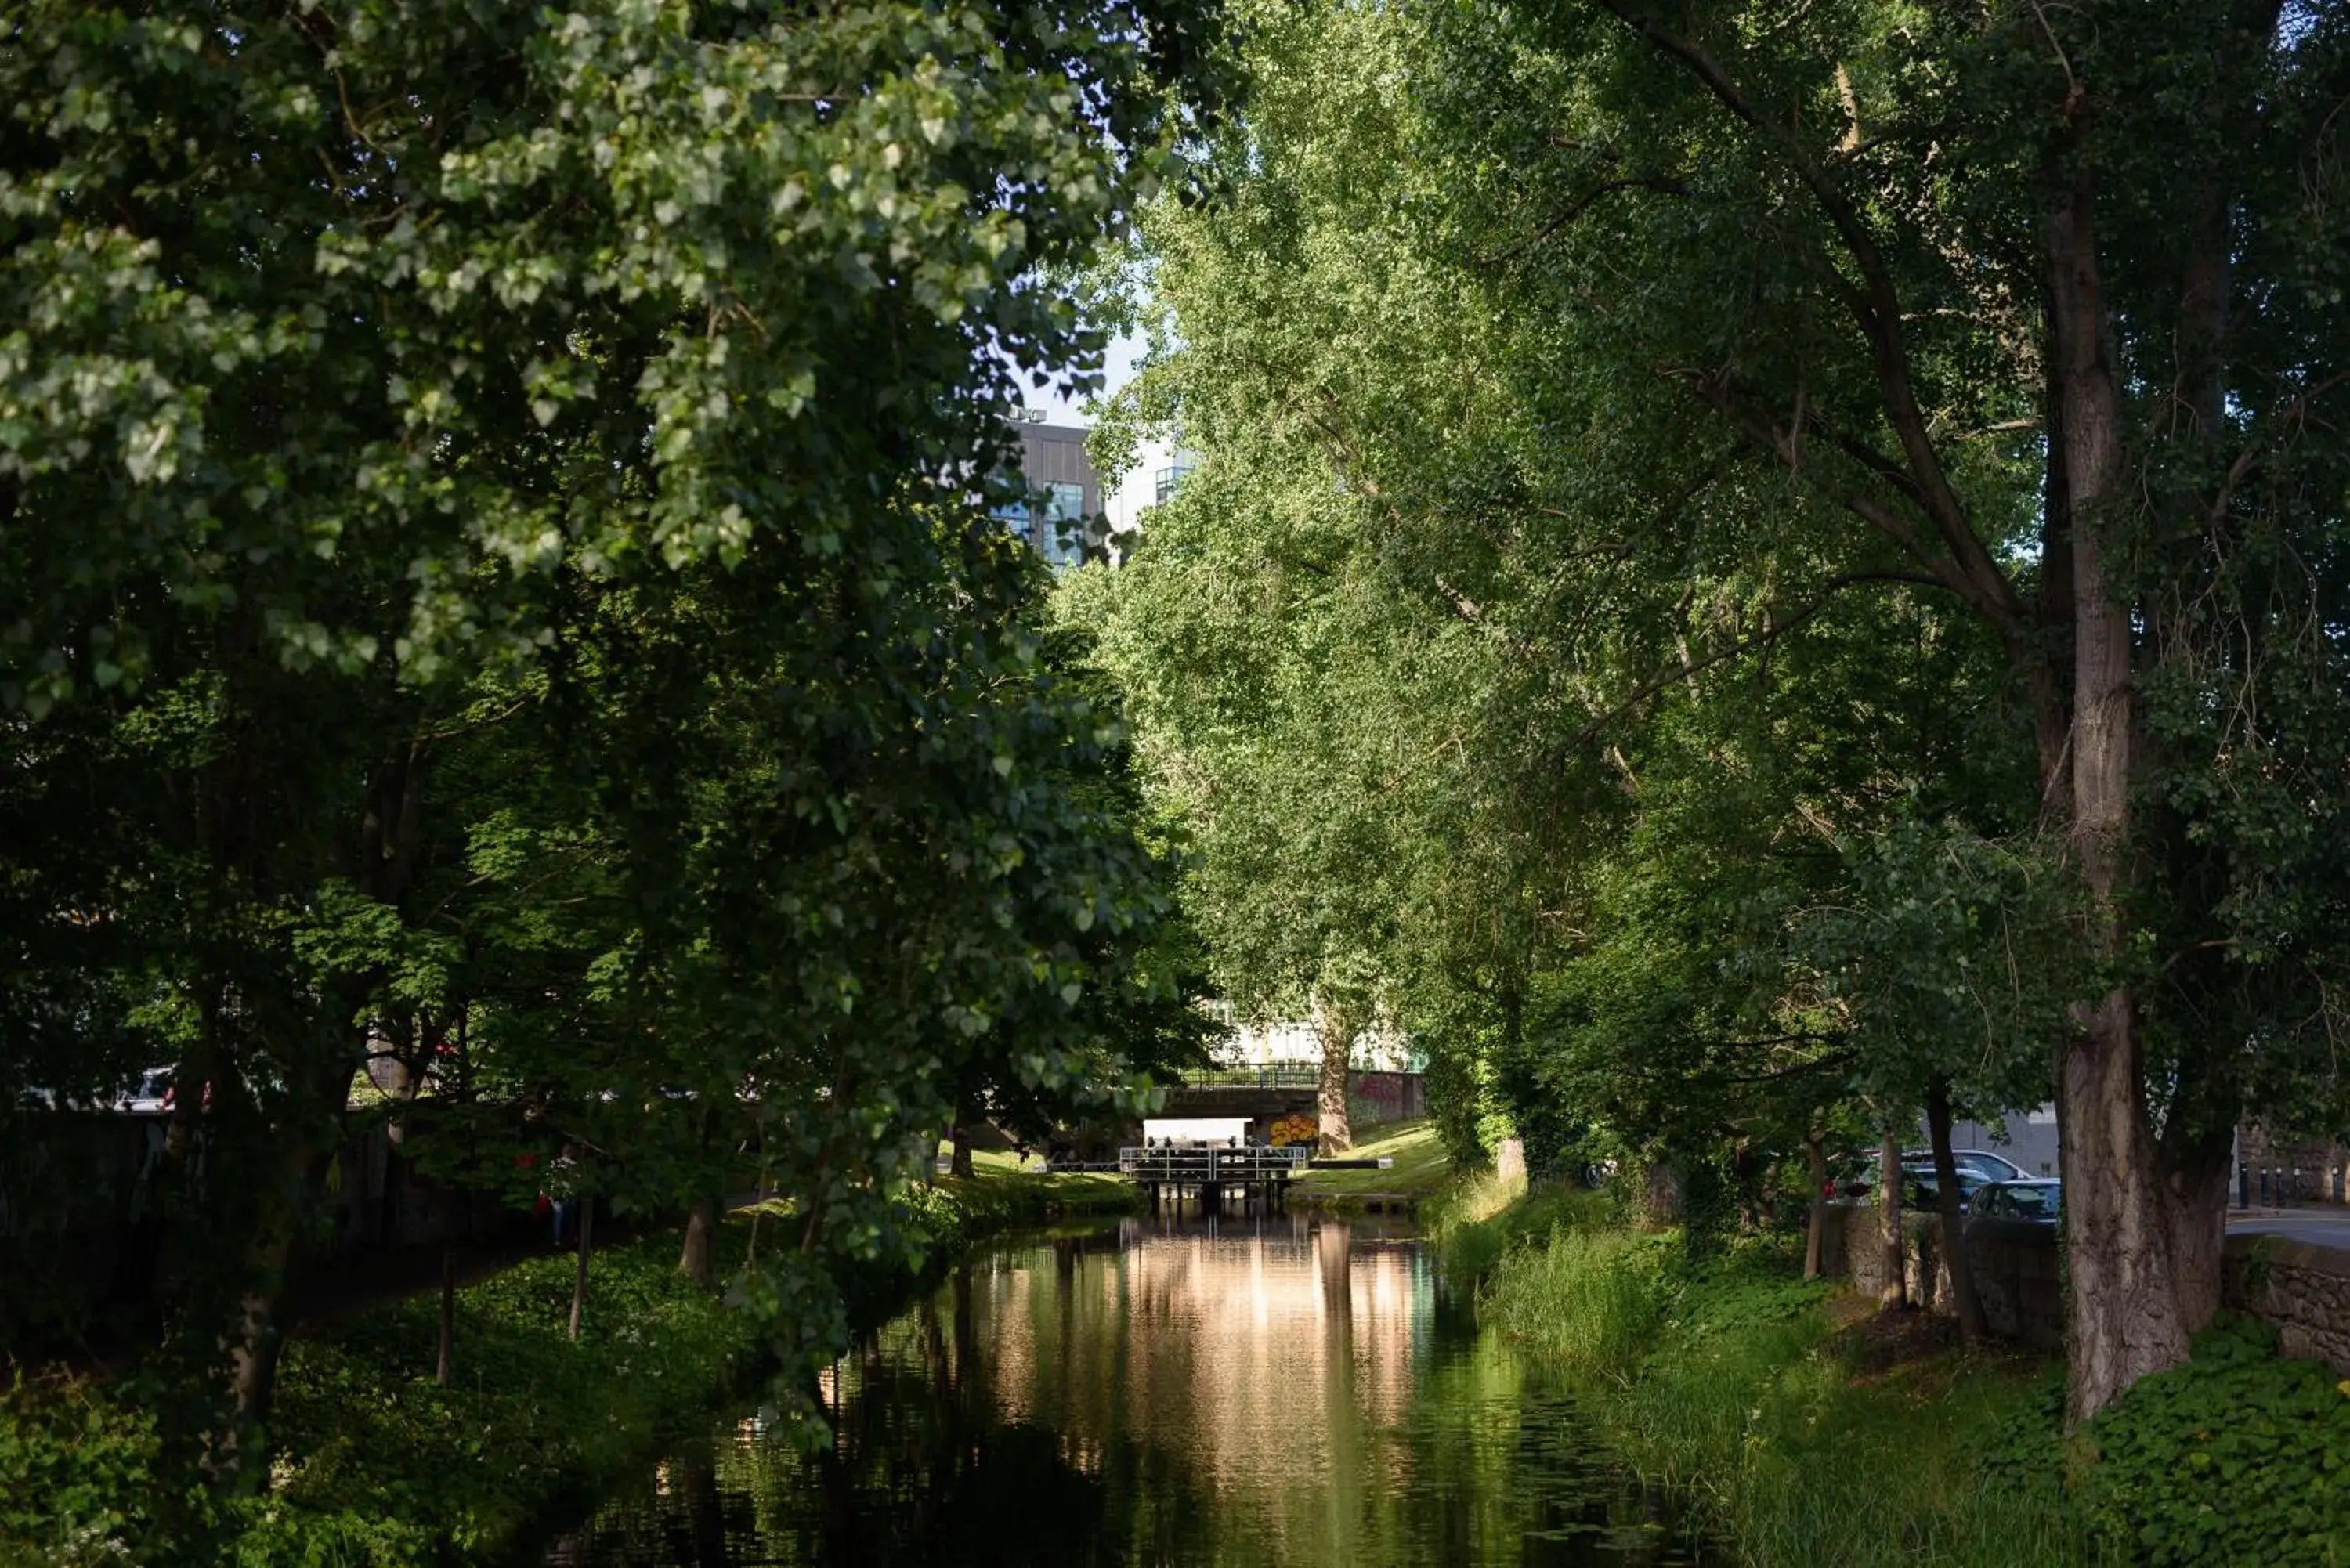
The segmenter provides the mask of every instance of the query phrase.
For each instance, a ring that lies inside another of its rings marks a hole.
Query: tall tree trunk
[[[679,1267],[681,1272],[697,1284],[707,1286],[712,1282],[712,1244],[717,1204],[715,1199],[704,1199],[693,1206],[688,1214]]]
[[[1641,1229],[1648,1231],[1662,1230],[1683,1220],[1685,1209],[1685,1186],[1679,1161],[1668,1150],[1659,1149],[1644,1162],[1641,1172]]]
[[[2164,1193],[2171,1269],[2183,1325],[2189,1334],[2209,1326],[2221,1305],[2221,1267],[2230,1184],[2233,1175],[2233,1127],[2224,1125],[2210,1130],[2183,1147],[2169,1147]]]
[[[251,1271],[257,1282],[240,1296],[230,1350],[231,1385],[239,1435],[266,1420],[274,1396],[274,1376],[282,1346],[283,1285],[291,1250],[290,1230],[274,1223],[253,1249]]]
[[[2184,1064],[2173,1082],[2160,1143],[2166,1167],[2163,1190],[2173,1276],[2184,1326],[2190,1334],[2208,1325],[2220,1304],[2220,1267],[2241,1092],[2223,1054]],[[2230,431],[2227,417],[2228,379],[2237,307],[2233,286],[2234,208],[2224,179],[2212,171],[2197,186],[2195,230],[2181,268],[2177,379],[2192,421],[2169,421],[2168,433],[2196,450],[2202,461],[2185,465],[2189,472],[2215,465]],[[2225,107],[2218,119],[2227,139],[2250,139],[2259,129],[2258,65],[2278,28],[2282,0],[2232,0],[2230,21],[2237,34],[2227,69],[2234,83],[2220,89]],[[2238,982],[2230,958],[2208,949],[2190,959],[2180,980],[2190,986],[2199,977],[2215,992]],[[2184,527],[2208,531],[2208,501],[2195,483],[2176,485],[2169,509]],[[2248,617],[2242,628],[2247,669],[2260,661],[2263,637],[2259,617]],[[2174,857],[2186,848],[2175,824],[2166,837]]]
[[[2118,954],[2127,867],[2134,717],[2131,623],[2106,585],[2107,507],[2116,501],[2124,467],[2117,382],[2106,349],[2093,182],[2085,169],[2050,220],[2052,317],[2064,441],[2051,459],[2065,464],[2074,585],[2070,850],[2092,904],[2090,946],[2099,959]],[[2147,1116],[2133,995],[2118,985],[2080,1009],[2058,1054],[2060,1156],[2065,1188],[2068,1282],[2068,1421],[2077,1424],[2095,1415],[2137,1378],[2186,1359],[2189,1331],[2172,1271],[2169,1216]]]
[[[401,1150],[399,1124],[388,1126],[384,1158],[382,1187],[376,1204],[376,1244],[388,1251],[400,1245],[400,1195],[403,1183],[405,1159]]]
[[[1321,1151],[1326,1156],[1343,1154],[1353,1147],[1347,1104],[1348,1075],[1357,1021],[1352,1010],[1317,999],[1313,1011],[1322,1050],[1316,1095]]]
[[[1877,1200],[1881,1261],[1885,1274],[1879,1292],[1880,1308],[1907,1306],[1906,1262],[1901,1223],[1900,1193],[1902,1176],[1898,1137],[1890,1130],[1884,1135],[1880,1151],[1879,1187]]]
[[[1939,1079],[1928,1086],[1926,1109],[1938,1189],[1938,1204],[1945,1262],[1950,1276],[1963,1341],[1980,1345],[1986,1337],[1985,1321],[1972,1274],[1966,1236],[1967,1217],[1960,1190],[1951,1139],[1951,1113],[1948,1085]]]
[[[1826,1197],[1825,1130],[1816,1116],[1807,1134],[1807,1164],[1809,1181],[1809,1213],[1804,1276],[1806,1280],[1818,1279],[1823,1272],[1827,1205]]]
[[[579,1208],[577,1244],[574,1290],[570,1305],[568,1336],[575,1343],[578,1340],[588,1282],[591,1249],[592,1224],[596,1205],[593,1192],[581,1192],[576,1199]]]
[[[439,1386],[450,1386],[452,1374],[454,1316],[457,1272],[454,1245],[444,1245],[442,1259],[436,1380]]]
[[[968,1135],[970,1108],[966,1106],[958,1106],[954,1124],[951,1129],[952,1143],[951,1173],[957,1178],[969,1179],[974,1175],[971,1146]]]
[[[263,1176],[241,1215],[243,1280],[224,1340],[233,1406],[231,1425],[217,1439],[216,1472],[224,1484],[235,1484],[244,1460],[260,1456],[248,1452],[249,1440],[268,1418],[286,1325],[284,1317],[296,1238],[323,1189],[328,1152],[305,1140],[284,1138],[273,1150],[258,1151]],[[216,1097],[215,1115],[224,1122],[252,1115],[233,1084],[224,1085]]]

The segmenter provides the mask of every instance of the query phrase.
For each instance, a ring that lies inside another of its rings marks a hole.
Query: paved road
[[[2230,1212],[2228,1227],[2230,1233],[2272,1234],[2314,1245],[2350,1251],[2350,1209],[2261,1210]]]

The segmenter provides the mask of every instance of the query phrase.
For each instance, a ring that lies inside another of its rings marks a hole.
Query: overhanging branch
[[[1915,391],[1903,335],[1899,297],[1883,253],[1857,208],[1783,125],[1759,112],[1722,67],[1695,43],[1676,34],[1626,0],[1596,0],[1600,6],[1698,80],[1711,96],[1768,146],[1809,192],[1852,261],[1863,286],[1856,295],[1840,290],[1870,351],[1881,395],[1921,507],[1949,552],[1951,563],[1970,583],[1961,596],[2013,644],[2029,632],[2029,618],[2012,584],[1978,537],[1941,462]]]

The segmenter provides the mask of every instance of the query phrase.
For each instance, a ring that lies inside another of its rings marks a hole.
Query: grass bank
[[[159,1407],[169,1390],[134,1372],[115,1380],[19,1371],[0,1386],[0,1567],[230,1562],[241,1568],[388,1568],[496,1558],[561,1500],[639,1464],[670,1421],[698,1418],[755,1363],[761,1349],[747,1319],[677,1272],[678,1236],[659,1231],[598,1251],[579,1341],[567,1338],[574,1259],[567,1253],[535,1258],[458,1291],[452,1385],[437,1385],[438,1293],[408,1297],[300,1334],[285,1345],[269,1435],[276,1459],[259,1495],[223,1499],[201,1490],[172,1492]],[[1135,1200],[1115,1179],[985,1170],[914,1192],[910,1204],[933,1258],[948,1257],[994,1232],[1070,1214],[1110,1212]],[[739,1258],[754,1216],[746,1210],[722,1227],[719,1263]],[[854,1294],[878,1310],[908,1279],[855,1281]]]
[[[1295,1179],[1292,1196],[1335,1209],[1358,1205],[1374,1199],[1400,1198],[1418,1202],[1439,1193],[1451,1180],[1451,1168],[1431,1121],[1414,1120],[1378,1126],[1366,1130],[1366,1137],[1348,1152],[1348,1158],[1367,1159],[1390,1158],[1391,1168],[1310,1171]]]
[[[1575,1376],[1618,1449],[1643,1479],[1685,1499],[1746,1563],[1775,1565],[2054,1564],[2080,1560],[2075,1541],[2034,1490],[1989,1485],[1982,1460],[2043,1405],[2046,1372],[2023,1362],[1933,1348],[1922,1355],[1835,1313],[1826,1287],[1802,1282],[1775,1250],[1752,1246],[1694,1267],[1683,1260],[1680,1237],[1560,1226],[1543,1244],[1509,1251],[1491,1276],[1482,1303],[1488,1316]]]
[[[1599,1195],[1544,1190],[1483,1220],[1460,1220],[1440,1228],[1451,1270],[1481,1275],[1480,1313],[1573,1379],[1603,1437],[1647,1482],[1672,1490],[1740,1561],[1762,1568],[2095,1564],[2350,1564],[2350,1386],[2316,1362],[2282,1360],[2262,1325],[2229,1318],[2199,1338],[2190,1365],[2145,1380],[2080,1435],[2060,1437],[2061,1367],[2015,1355],[1960,1350],[1939,1319],[1889,1314],[1800,1277],[1794,1248],[1761,1240],[1692,1263],[1677,1231],[1640,1236],[1619,1225]]]
[[[929,1189],[918,1189],[912,1201],[941,1244],[979,1240],[994,1231],[1065,1217],[1124,1213],[1140,1208],[1140,1193],[1134,1184],[1113,1173],[1045,1172],[1026,1168],[1019,1156],[1004,1151],[975,1151],[972,1178],[940,1176]]]
[[[19,1377],[0,1407],[0,1563],[229,1563],[246,1568],[280,1564],[387,1568],[484,1556],[515,1540],[535,1517],[569,1490],[631,1463],[665,1417],[701,1412],[756,1354],[748,1323],[677,1272],[678,1238],[656,1232],[598,1252],[578,1342],[567,1335],[575,1261],[566,1253],[535,1258],[456,1292],[452,1384],[437,1385],[438,1294],[407,1297],[295,1337],[283,1349],[268,1437],[276,1458],[258,1495],[220,1498],[200,1489],[173,1493],[157,1405],[169,1392],[134,1372],[113,1383],[61,1376]]]

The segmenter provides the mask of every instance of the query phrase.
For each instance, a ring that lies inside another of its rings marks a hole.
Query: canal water
[[[825,1381],[837,1439],[830,1454],[803,1455],[780,1439],[755,1400],[726,1413],[554,1543],[544,1562],[565,1568],[758,1568],[779,1564],[1138,1568],[1405,1568],[1409,1565],[1669,1565],[1702,1560],[1669,1518],[1596,1448],[1571,1399],[1443,1289],[1433,1255],[1410,1233],[1370,1222],[1297,1214],[1216,1220],[1140,1218],[1079,1232],[1026,1238],[965,1260],[937,1290],[870,1337]]]

